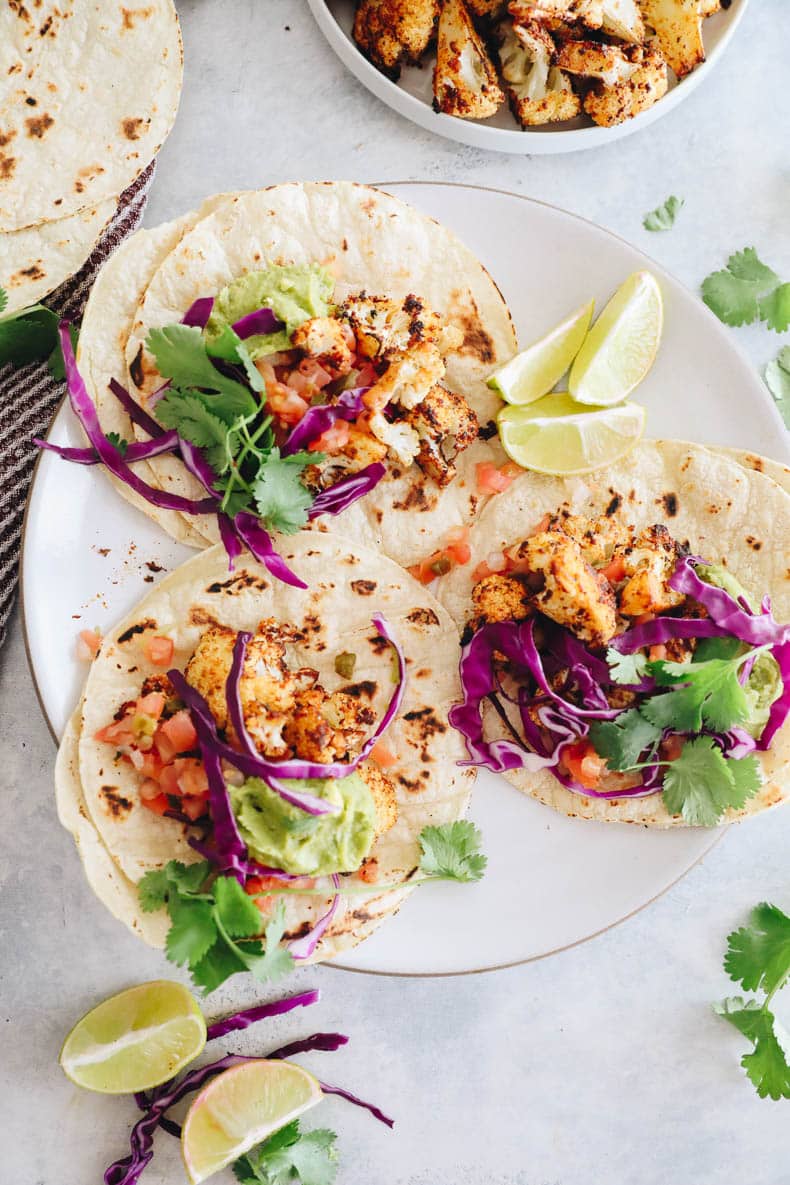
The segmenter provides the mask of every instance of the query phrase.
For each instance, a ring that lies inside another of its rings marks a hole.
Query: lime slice
[[[189,1180],[195,1185],[217,1172],[259,1143],[321,1101],[323,1095],[318,1081],[301,1067],[284,1061],[257,1059],[228,1069],[212,1080],[192,1103],[182,1129],[182,1152]]]
[[[585,473],[618,460],[632,450],[643,434],[645,421],[645,408],[629,402],[612,408],[597,408],[578,403],[566,393],[548,395],[527,407],[503,407],[498,416],[498,425],[501,442],[508,456],[523,468],[554,475],[567,475]]]
[[[595,303],[590,301],[538,341],[514,357],[488,379],[488,386],[498,391],[506,402],[515,405],[524,405],[539,399],[550,391],[569,368],[580,348],[588,331]]]
[[[123,1094],[151,1089],[173,1077],[201,1052],[206,1042],[206,1023],[196,1001],[185,987],[172,981],[152,981],[130,988],[103,1001],[79,1020],[65,1040],[59,1059],[65,1074],[77,1085],[100,1093]]]
[[[657,281],[651,273],[645,271],[632,274],[621,286],[607,304],[588,334],[572,365],[569,380],[569,392],[578,402],[608,407],[623,400],[647,374],[654,362],[662,331],[663,309],[661,292]]]

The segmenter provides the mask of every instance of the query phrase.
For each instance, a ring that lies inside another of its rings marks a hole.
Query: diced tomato
[[[683,737],[675,735],[667,738],[662,742],[661,749],[662,756],[668,761],[673,761],[680,757],[684,747],[685,741]]]
[[[281,423],[291,426],[299,423],[306,413],[310,405],[301,395],[281,384],[277,384],[271,390],[267,385],[267,408]]]
[[[256,896],[268,890],[282,887],[283,882],[279,878],[262,876],[251,876],[246,881],[244,887],[246,893],[251,896]]]
[[[357,874],[359,879],[368,884],[374,884],[378,882],[380,873],[377,859],[374,856],[365,860],[359,869]]]
[[[132,728],[130,716],[124,716],[121,720],[115,721],[96,732],[94,736],[96,740],[117,746],[117,747],[134,744],[136,738]]]
[[[164,762],[169,762],[177,755],[195,748],[197,741],[197,735],[189,713],[185,708],[159,726],[154,735],[154,744],[160,756]]]
[[[320,391],[332,382],[332,375],[314,359],[308,358],[305,358],[299,363],[298,372],[315,388]]]
[[[661,661],[666,659],[668,653],[666,645],[662,644],[657,644],[649,647],[648,656],[650,661]]]
[[[332,455],[340,451],[348,442],[350,435],[349,423],[343,420],[338,420],[318,437],[307,445],[307,451],[324,453]]]
[[[135,714],[143,714],[152,718],[158,720],[164,708],[166,700],[164,695],[160,692],[152,692],[137,699],[135,707]]]
[[[158,753],[153,750],[143,753],[138,750],[134,750],[130,755],[130,759],[132,759],[136,769],[146,777],[154,780],[158,782],[162,772],[163,765]]]
[[[409,573],[422,584],[429,584],[438,577],[450,571],[453,565],[450,556],[444,551],[438,551],[419,563],[408,568]]]
[[[613,584],[618,583],[625,578],[626,574],[624,557],[619,555],[612,558],[607,566],[600,569],[609,582]]]
[[[300,369],[294,369],[287,377],[284,384],[293,391],[309,400],[311,399],[316,390],[313,384],[306,375],[303,374]]]
[[[182,800],[181,805],[181,811],[190,819],[194,821],[198,819],[206,813],[206,797],[185,796]]]
[[[187,797],[197,797],[207,794],[209,789],[207,775],[202,762],[194,758],[179,758],[174,764],[178,771],[178,785],[182,794]]]
[[[606,760],[598,755],[589,741],[582,740],[563,749],[562,760],[572,778],[588,789],[596,789],[606,768]]]
[[[150,799],[141,799],[143,805],[150,810],[162,817],[167,811],[171,809],[171,805],[166,794],[159,794],[158,796]]]
[[[398,760],[397,756],[388,748],[384,741],[378,740],[370,752],[370,758],[383,768],[387,768],[397,764]]]
[[[139,791],[140,798],[145,802],[151,801],[162,795],[162,790],[157,781],[147,778],[140,784]]]
[[[163,793],[170,796],[181,796],[181,792],[179,784],[179,772],[174,763],[164,765],[160,771],[159,784]]]
[[[88,629],[80,631],[76,644],[76,656],[79,661],[90,662],[97,656],[101,645],[101,636],[95,631]]]
[[[145,657],[154,665],[164,667],[170,666],[174,652],[174,641],[167,636],[147,636],[143,646]]]
[[[355,387],[359,388],[372,386],[377,382],[378,376],[374,367],[371,362],[366,362],[360,368],[354,382]]]
[[[447,534],[447,545],[445,549],[446,554],[457,564],[462,565],[468,563],[471,556],[471,550],[468,544],[469,526],[463,526],[450,529]]]
[[[482,493],[497,493],[505,491],[515,478],[516,474],[511,471],[508,465],[499,468],[489,461],[476,464],[477,486],[478,491]]]

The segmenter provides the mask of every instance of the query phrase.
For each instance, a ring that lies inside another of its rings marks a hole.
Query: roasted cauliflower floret
[[[307,357],[314,359],[335,378],[349,373],[351,369],[352,357],[348,328],[335,318],[329,317],[321,317],[308,320],[298,327],[292,335],[292,344],[295,348],[303,351]]]
[[[436,64],[433,77],[434,105],[435,110],[461,118],[472,119],[485,119],[493,115],[506,99],[499,86],[496,71],[464,5],[462,0],[443,0],[438,28]]]
[[[362,706],[352,697],[337,693],[330,697],[319,686],[301,693],[288,714],[283,729],[283,739],[295,756],[305,760],[326,763],[351,757],[362,741],[371,716],[371,709]]]
[[[507,0],[466,0],[466,7],[473,17],[484,19],[488,19],[498,17],[504,12],[507,6]]]
[[[589,30],[598,30],[632,43],[641,44],[644,40],[644,23],[636,0],[513,0],[509,7],[512,14],[517,23],[540,22],[559,22],[569,25],[579,24]]]
[[[271,631],[261,634],[256,634],[248,645],[239,684],[242,707],[245,714],[259,707],[280,712],[289,710],[294,703],[294,682],[286,665],[284,643]],[[185,670],[185,678],[206,700],[219,729],[227,730],[228,722],[225,686],[232,662],[233,650],[237,635],[230,627],[216,625],[207,628],[201,636]]]
[[[581,516],[570,516],[566,517],[554,516],[546,527],[547,531],[561,531],[576,541],[580,547],[585,560],[594,567],[605,566],[611,558],[616,547],[627,542],[630,534],[629,529],[614,516],[591,519]]]
[[[548,617],[567,628],[579,638],[595,646],[605,645],[614,635],[617,627],[615,597],[609,581],[585,560],[578,543],[561,531],[544,531],[533,536],[521,544],[515,552],[516,561],[531,595],[532,604]]]
[[[397,404],[408,410],[420,403],[445,374],[445,362],[436,347],[426,342],[420,344],[408,351],[391,355],[382,374],[362,398],[365,406],[372,411],[381,411],[389,404]]]
[[[373,798],[376,810],[375,840],[392,828],[398,819],[398,808],[395,788],[379,766],[370,761],[363,761],[356,770],[365,782]]]
[[[551,37],[546,29],[534,21],[526,25],[511,26],[503,24],[498,31],[500,64],[513,114],[524,127],[571,119],[580,113],[581,105],[569,78],[552,64],[555,48]]]
[[[622,555],[628,579],[618,593],[619,609],[624,616],[637,617],[647,613],[660,613],[683,603],[685,596],[670,587],[669,578],[675,570],[679,548],[664,525],[655,525],[642,531],[631,546],[623,550]]]
[[[386,458],[388,449],[387,445],[354,425],[350,423],[348,442],[342,447],[341,455],[349,464],[343,465],[347,471],[356,472],[375,462],[383,462]]]
[[[462,396],[436,383],[423,401],[407,413],[406,420],[419,438],[419,450],[416,456],[417,465],[442,488],[451,482],[456,475],[455,461],[460,453],[477,438],[479,426],[476,415]]]
[[[475,613],[473,624],[475,630],[486,624],[508,621],[518,621],[526,619],[532,612],[529,594],[523,581],[514,575],[503,573],[493,573],[480,580],[474,587],[472,594],[472,601]]]
[[[568,40],[559,47],[557,54],[557,63],[560,68],[571,74],[599,80],[609,87],[628,79],[634,74],[635,67],[621,47],[589,40]]]
[[[399,302],[385,297],[371,296],[362,293],[347,298],[337,310],[337,316],[348,321],[356,339],[358,352],[363,356],[374,360],[411,349],[422,343],[433,344],[443,358],[463,343],[463,334],[454,326],[448,325],[442,316],[431,309],[420,297],[410,294]]]
[[[420,439],[416,431],[409,424],[402,421],[389,421],[383,412],[378,411],[371,414],[369,418],[370,429],[374,437],[390,451],[402,465],[409,466],[415,459],[420,449]]]
[[[660,52],[651,46],[643,48],[631,46],[624,51],[633,67],[629,76],[611,86],[599,81],[594,82],[584,99],[584,109],[599,126],[613,126],[635,116],[648,109],[666,93],[668,84],[666,63]]]
[[[391,77],[397,77],[402,63],[417,63],[434,36],[439,15],[440,0],[359,0],[353,27],[353,37],[362,52]]]
[[[703,6],[700,0],[640,0],[645,20],[655,31],[660,49],[666,61],[678,78],[684,77],[706,58],[702,36]]]

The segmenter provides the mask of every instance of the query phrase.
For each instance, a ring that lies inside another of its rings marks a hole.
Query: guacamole
[[[289,781],[289,787],[315,795],[339,806],[340,812],[323,816],[312,816],[286,802],[260,779],[250,778],[240,787],[229,787],[233,808],[241,834],[254,859],[268,866],[275,866],[293,874],[313,876],[355,871],[370,851],[375,834],[376,808],[372,795],[361,775],[354,773],[346,777],[335,779],[310,779]]]
[[[253,360],[275,352],[289,349],[291,336],[296,328],[309,318],[327,316],[335,280],[322,265],[314,264],[272,265],[264,270],[251,272],[241,276],[223,289],[217,296],[205,331],[210,343],[220,337],[224,328],[234,323],[242,317],[263,307],[270,307],[277,318],[285,324],[285,328],[275,333],[250,337],[245,344]]]
[[[752,608],[749,596],[736,577],[720,564],[699,564],[696,568],[697,575],[705,582],[721,589],[726,592],[737,601],[742,603]]]

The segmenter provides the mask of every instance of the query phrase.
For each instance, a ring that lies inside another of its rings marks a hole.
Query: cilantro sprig
[[[669,230],[674,225],[677,215],[684,204],[684,199],[672,195],[667,198],[665,202],[646,214],[643,219],[643,225],[646,230],[652,232],[660,232]]]
[[[0,286],[0,366],[9,363],[17,368],[46,359],[53,377],[61,380],[66,376],[58,336],[59,319],[56,313],[41,304],[36,304],[2,315],[8,304],[8,296],[5,290]],[[77,331],[73,325],[70,331],[73,345],[76,345]]]
[[[730,256],[726,268],[711,274],[702,283],[703,300],[719,319],[728,325],[735,327],[753,323],[758,320],[764,321],[769,328],[777,332],[785,332],[790,325],[790,283],[781,281],[779,276],[759,259],[754,248],[748,247]]]
[[[263,983],[278,980],[293,969],[293,959],[289,951],[279,945],[285,930],[285,909],[281,902],[265,926],[258,907],[233,877],[219,876],[208,886],[212,866],[206,861],[186,865],[172,860],[162,869],[149,871],[138,884],[139,902],[146,913],[166,907],[172,922],[166,941],[166,953],[169,960],[180,966],[187,966],[196,985],[209,994],[234,973],[248,971]]]
[[[769,362],[765,367],[764,374],[765,383],[770,391],[787,427],[790,428],[790,345],[782,348],[775,359]]]
[[[607,655],[613,682],[633,685],[648,677],[655,682],[655,692],[643,700],[639,707],[623,711],[612,721],[593,721],[589,735],[594,748],[614,772],[631,772],[656,764],[665,766],[662,791],[663,802],[670,814],[680,814],[689,825],[715,826],[728,808],[739,809],[759,790],[761,779],[758,761],[753,754],[738,758],[725,757],[713,736],[748,721],[751,709],[746,689],[740,684],[739,673],[743,665],[766,648],[757,648],[740,653],[742,646],[700,646],[691,663],[648,661],[642,656],[624,656],[611,649]],[[672,761],[661,761],[658,747],[668,734],[684,736],[682,751]]]
[[[332,1185],[336,1178],[338,1165],[337,1134],[328,1129],[317,1129],[307,1132],[301,1132],[299,1121],[295,1120],[275,1133],[265,1141],[238,1159],[233,1166],[233,1172],[241,1185],[294,1185],[295,1181],[303,1185]]]
[[[260,397],[264,392],[264,382],[241,339],[229,328],[210,345],[198,327],[178,324],[150,331],[145,344],[156,360],[157,369],[171,384],[155,408],[158,421],[166,428],[176,429],[180,436],[202,450],[216,477],[215,488],[221,493],[221,511],[232,517],[241,511],[250,511],[260,518],[267,528],[292,535],[306,524],[314,496],[302,480],[305,468],[325,459],[320,453],[300,452],[284,458],[275,443],[271,417],[265,415]],[[240,378],[226,372],[233,369]]]
[[[790,979],[790,918],[777,907],[767,903],[761,903],[750,913],[749,924],[728,935],[724,966],[731,979],[749,991],[762,993],[762,998],[731,997],[714,1006],[715,1011],[741,1032],[752,1044],[752,1050],[741,1058],[741,1064],[761,1098],[790,1099],[790,1034],[771,1009],[772,1000]]]

